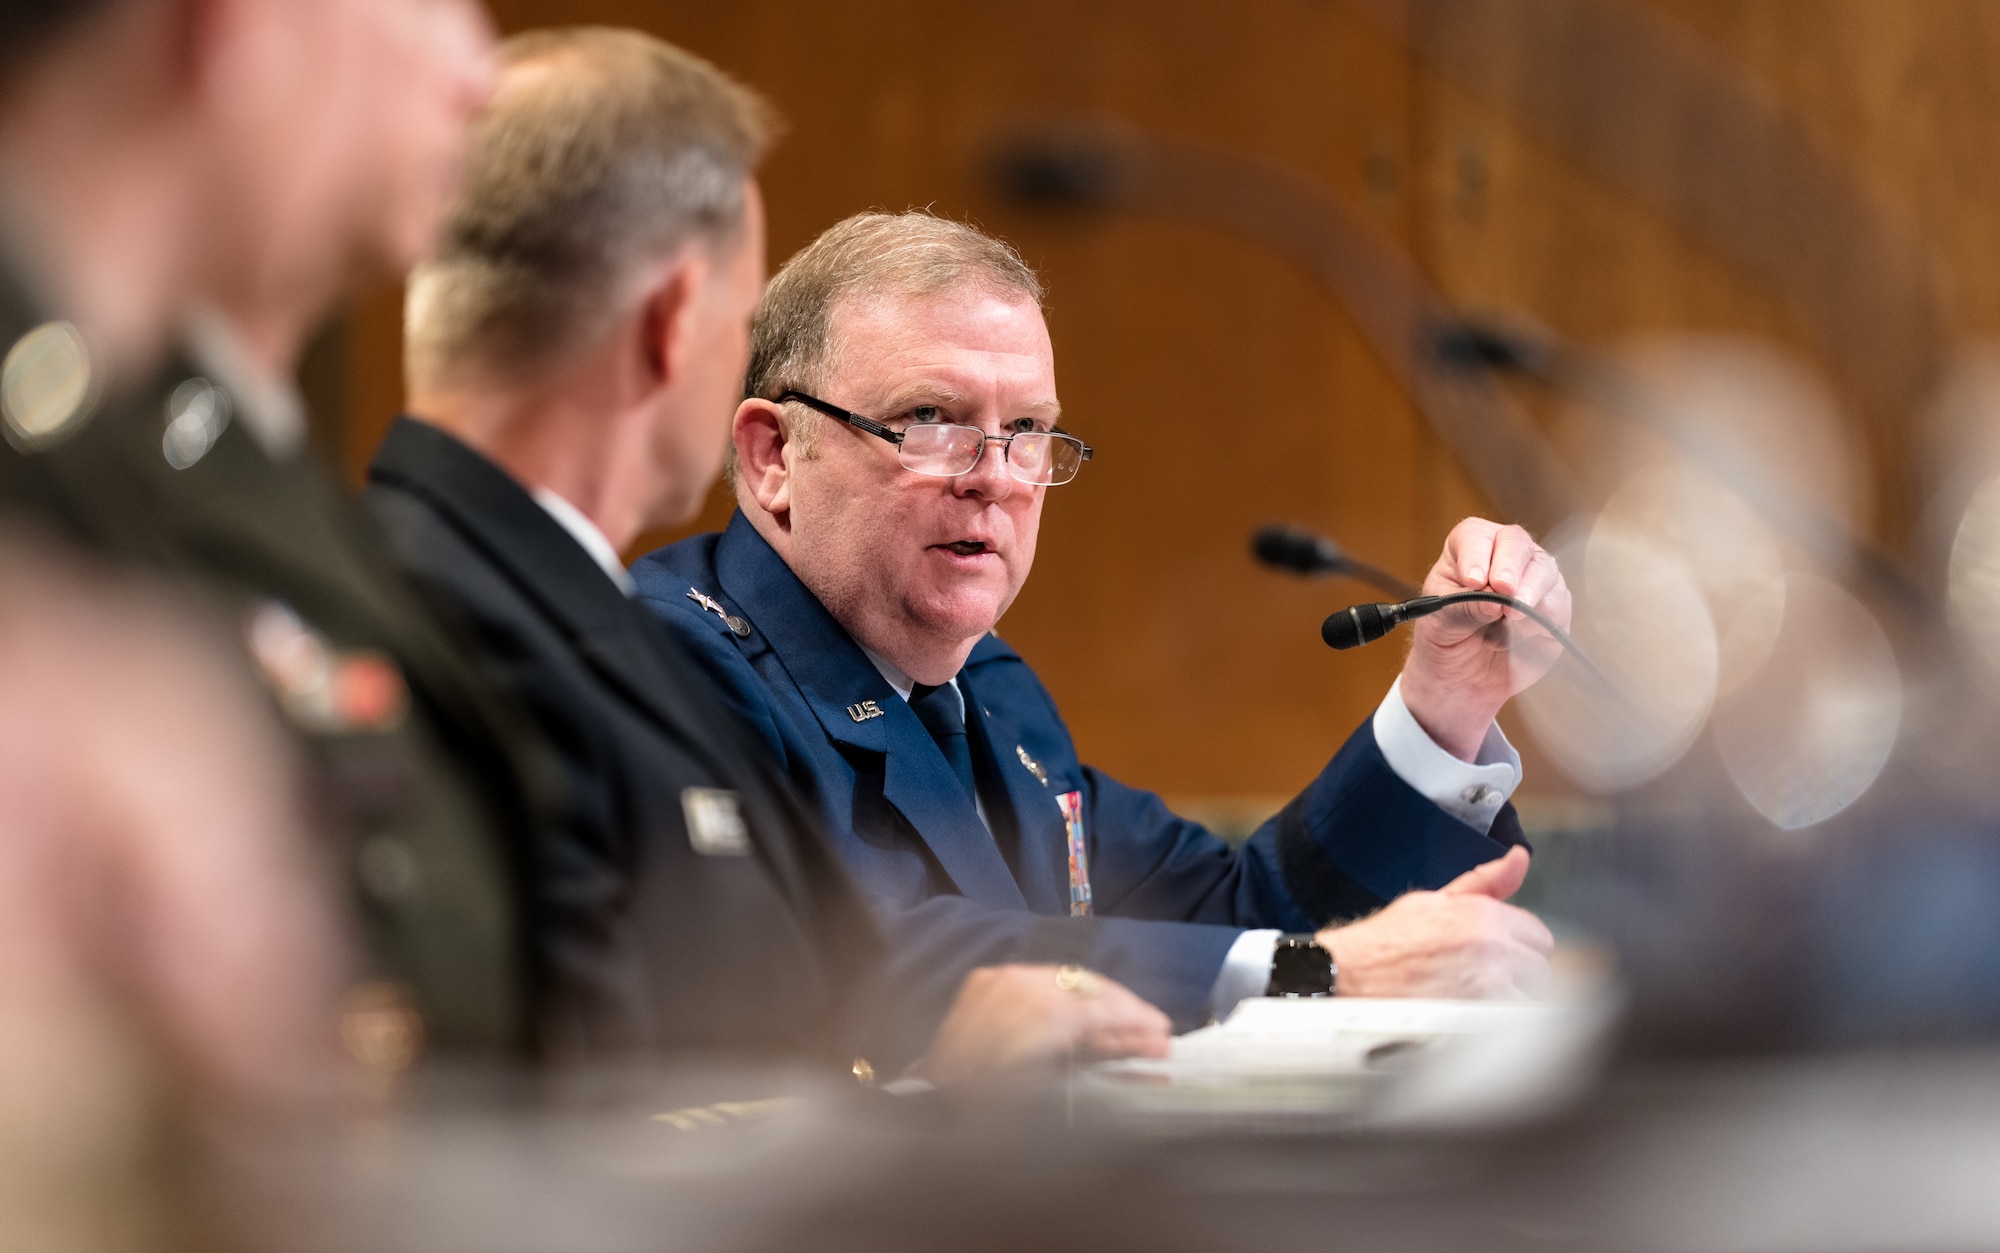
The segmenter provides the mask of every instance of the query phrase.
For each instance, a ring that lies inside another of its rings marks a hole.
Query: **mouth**
[[[973,556],[993,552],[992,546],[983,541],[971,540],[960,540],[939,546],[959,556]]]

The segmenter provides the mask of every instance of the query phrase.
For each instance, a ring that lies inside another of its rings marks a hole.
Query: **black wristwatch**
[[[1328,997],[1334,994],[1336,971],[1331,953],[1311,935],[1290,935],[1279,938],[1273,954],[1270,978],[1265,996]]]

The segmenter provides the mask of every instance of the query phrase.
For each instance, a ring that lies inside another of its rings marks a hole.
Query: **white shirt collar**
[[[272,460],[286,460],[298,454],[305,441],[307,422],[303,399],[291,382],[269,377],[243,348],[240,336],[226,316],[206,305],[191,310],[183,326],[184,343],[196,366],[208,374],[234,400],[233,416],[242,420],[247,431]]]
[[[585,551],[605,572],[628,598],[636,594],[636,585],[609,539],[589,517],[560,495],[546,488],[538,487],[531,490],[532,497]]]
[[[885,658],[866,646],[856,641],[868,659],[902,699],[909,701],[914,685],[914,680]]]
[[[866,656],[902,700],[909,701],[915,684],[914,680],[885,658],[866,646],[856,642]],[[950,687],[958,696],[961,710],[964,702],[963,691],[954,675],[944,686]]]

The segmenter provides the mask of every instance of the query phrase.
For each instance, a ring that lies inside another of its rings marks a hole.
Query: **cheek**
[[[1035,557],[1039,531],[1039,522],[1045,489],[1038,489],[1032,499],[1013,515],[1015,529],[1013,559],[1009,565],[1017,585],[1026,578]]]
[[[802,471],[795,468],[791,485],[792,494],[791,521],[797,543],[816,552],[844,554],[861,546],[861,539],[867,531],[867,510],[861,506],[862,495],[839,475],[828,473],[829,466],[808,464]]]

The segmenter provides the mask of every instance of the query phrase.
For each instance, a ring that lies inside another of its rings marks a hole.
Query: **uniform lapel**
[[[717,546],[716,566],[722,592],[763,635],[830,741],[846,749],[883,757],[883,797],[909,822],[963,896],[990,906],[1019,910],[1027,906],[1021,889],[945,759],[917,717],[855,643],[739,512]]]
[[[1018,834],[1017,864],[1020,887],[1034,913],[1061,915],[1069,911],[1067,836],[1056,795],[1071,785],[1051,775],[1042,783],[1021,759],[1021,729],[989,713],[979,693],[978,662],[1007,647],[990,634],[974,650],[958,679],[967,697],[968,721],[976,718],[992,759],[994,776],[1002,783]]]

